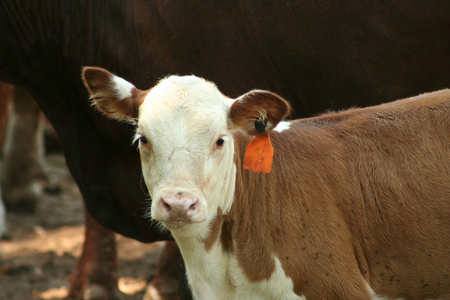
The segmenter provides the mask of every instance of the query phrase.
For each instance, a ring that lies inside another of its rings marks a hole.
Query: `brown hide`
[[[292,122],[291,128],[280,133],[273,131],[271,136],[275,151],[272,173],[255,175],[250,171],[242,169],[242,156],[249,139],[237,134],[236,159],[238,171],[235,201],[229,215],[215,219],[223,223],[220,240],[226,252],[233,252],[247,277],[254,282],[268,279],[274,269],[273,254],[280,260],[286,273],[294,282],[295,292],[309,299],[369,299],[366,282],[371,285],[376,294],[393,298],[418,299],[450,297],[450,89],[374,107],[344,111]],[[230,248],[231,238],[236,246]],[[213,223],[211,229],[220,227]],[[206,247],[211,247],[209,239]],[[212,238],[219,234],[211,233]]]

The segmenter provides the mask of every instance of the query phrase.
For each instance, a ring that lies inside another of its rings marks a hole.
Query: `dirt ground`
[[[0,262],[0,300],[53,299],[63,299],[68,293],[68,284],[66,280],[73,270],[80,254],[84,237],[83,214],[81,196],[66,167],[63,156],[59,154],[54,154],[46,157],[43,167],[49,179],[49,183],[37,183],[37,187],[40,191],[40,199],[37,214],[20,214],[8,212],[8,223],[11,239],[0,242],[1,257]],[[123,294],[122,299],[143,299],[146,281],[154,273],[156,262],[164,243],[144,244],[116,235],[119,255],[119,289]]]

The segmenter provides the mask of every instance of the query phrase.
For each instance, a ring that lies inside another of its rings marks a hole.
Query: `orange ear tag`
[[[246,150],[244,162],[244,169],[248,169],[252,171],[257,174],[261,172],[270,173],[271,169],[274,151],[270,141],[269,134],[255,137],[248,145]]]

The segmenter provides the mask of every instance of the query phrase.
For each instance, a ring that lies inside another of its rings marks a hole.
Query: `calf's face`
[[[199,78],[190,77],[169,77],[150,90],[140,108],[136,136],[138,140],[144,178],[152,199],[151,215],[153,219],[163,222],[168,228],[176,228],[213,218],[219,206],[225,209],[231,205],[236,170],[233,161],[234,148],[232,136],[227,123],[227,116],[231,101],[220,94],[215,86]]]
[[[100,68],[88,67],[83,69],[83,80],[91,95],[93,105],[106,115],[119,120],[135,121],[137,125],[135,139],[139,148],[144,179],[152,199],[151,217],[172,230],[185,228],[215,218],[219,209],[226,213],[231,207],[233,201],[235,180],[237,167],[234,162],[235,148],[234,134],[239,131],[243,134],[264,136],[287,115],[289,109],[288,104],[277,95],[264,91],[253,91],[235,99],[226,98],[213,84],[195,76],[173,76],[163,79],[154,87],[147,91],[141,91],[126,81]]]

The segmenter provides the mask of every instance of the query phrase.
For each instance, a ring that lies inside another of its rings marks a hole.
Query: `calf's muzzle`
[[[176,193],[178,194],[165,195],[160,198],[159,204],[159,208],[164,220],[160,220],[163,222],[178,223],[189,223],[198,211],[199,201],[197,197],[181,194],[183,193]]]

